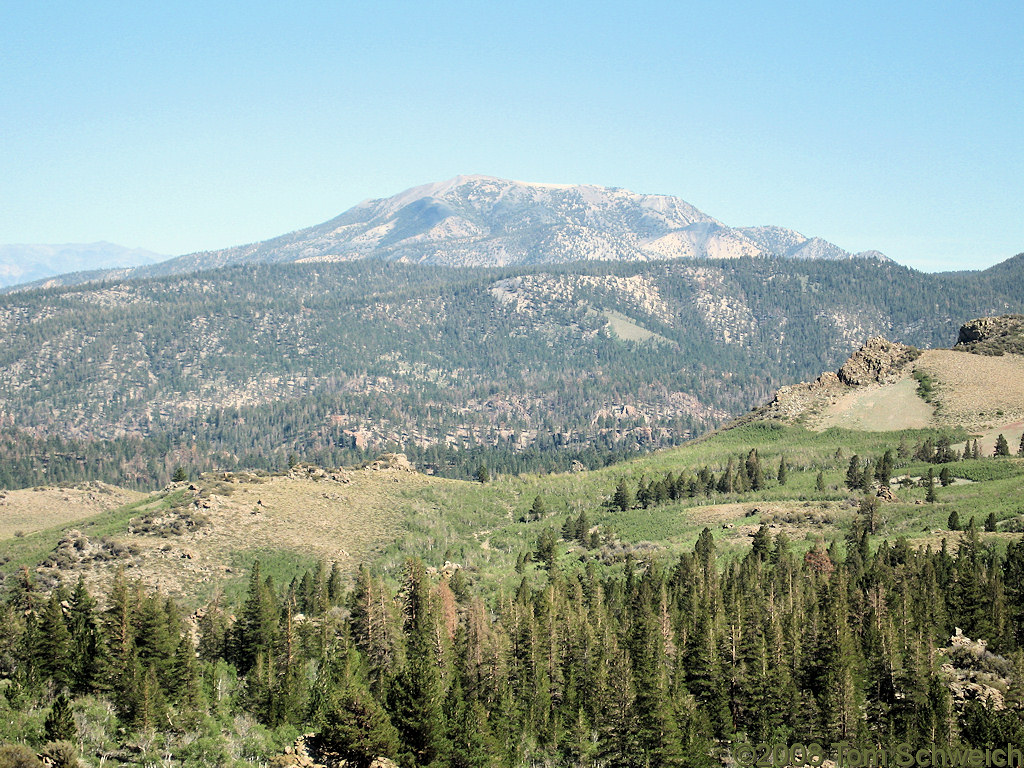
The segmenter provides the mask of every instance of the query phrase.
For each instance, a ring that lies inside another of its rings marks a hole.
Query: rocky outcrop
[[[956,628],[955,633],[950,639],[950,645],[940,650],[949,660],[941,666],[940,671],[952,696],[954,704],[959,710],[966,702],[974,700],[983,702],[989,710],[1002,710],[1006,707],[1005,698],[1008,689],[1012,688],[1016,673],[1013,663],[1009,659],[988,651],[986,640],[973,640],[962,633],[961,628]]]
[[[1024,315],[1003,315],[973,319],[961,326],[957,343],[955,349],[985,355],[1024,354]]]
[[[901,377],[904,371],[906,364],[916,359],[920,353],[916,348],[889,341],[882,337],[874,337],[869,339],[859,350],[852,355],[837,373],[838,378],[844,385],[857,386],[873,383],[884,384],[891,383]]]
[[[352,768],[359,764],[345,759],[340,755],[325,748],[315,733],[308,733],[299,737],[294,744],[286,747],[284,754],[272,757],[269,764],[273,768]],[[389,758],[382,756],[377,756],[369,763],[369,768],[398,768],[398,764]]]
[[[316,481],[330,481],[344,483],[350,482],[350,477],[342,469],[328,470],[312,464],[303,463],[299,463],[292,466],[289,471],[288,476],[293,479],[306,479]]]
[[[889,502],[896,502],[898,499],[889,485],[882,485],[875,496],[882,501]]]
[[[315,734],[304,734],[297,739],[293,746],[285,747],[285,753],[271,758],[270,765],[274,768],[327,768],[327,764],[316,760],[311,752],[314,752],[313,745],[316,739]]]
[[[410,472],[416,472],[415,467],[404,454],[394,453],[385,453],[366,465],[366,469],[375,471],[394,470]]]
[[[807,382],[780,388],[771,402],[754,412],[754,418],[779,419],[789,421],[796,419],[831,401],[852,387],[888,384],[897,380],[907,373],[908,366],[920,355],[920,351],[913,347],[889,341],[882,337],[872,337],[852,355],[837,372],[826,372],[813,382]]]

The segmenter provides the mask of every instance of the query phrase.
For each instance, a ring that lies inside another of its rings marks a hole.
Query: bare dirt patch
[[[935,381],[934,398],[937,405],[937,418],[940,425],[963,427],[981,432],[986,432],[1001,425],[1024,420],[1024,356],[1009,354],[998,356],[985,356],[950,350],[928,350],[915,362],[915,369],[923,371]]]
[[[976,432],[978,445],[982,456],[993,456],[998,436],[1002,435],[1007,441],[1011,454],[1016,455],[1018,451],[1024,431],[1024,422],[1019,421],[996,426],[984,431]],[[965,443],[960,443],[953,446],[956,450],[963,451]]]
[[[0,540],[10,539],[20,532],[25,534],[63,525],[113,509],[142,498],[145,494],[97,482],[90,482],[67,487],[52,487],[10,490],[0,490]]]
[[[830,427],[872,431],[889,431],[924,428],[935,425],[934,408],[917,394],[917,381],[909,376],[894,383],[849,391],[825,408],[814,424],[814,429],[826,429]]]

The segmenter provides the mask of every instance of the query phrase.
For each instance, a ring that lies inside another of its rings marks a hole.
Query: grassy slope
[[[142,498],[145,494],[100,483],[82,483],[74,485],[29,488],[17,490],[0,490],[0,540],[11,538],[39,530],[43,530],[74,522],[123,505]]]
[[[784,532],[800,547],[809,548],[814,542],[842,539],[854,519],[861,494],[848,491],[843,484],[849,459],[854,453],[877,460],[888,447],[896,451],[902,439],[911,447],[934,431],[856,432],[834,429],[816,433],[802,428],[752,423],[687,445],[592,472],[498,479],[487,485],[456,482],[433,488],[415,504],[404,536],[386,549],[378,562],[384,571],[395,573],[404,558],[414,554],[439,567],[448,559],[480,571],[485,582],[515,580],[509,569],[519,554],[531,550],[540,532],[586,510],[590,522],[614,533],[612,538],[634,544],[648,542],[667,559],[692,546],[703,527],[709,527],[725,553],[741,550],[761,521],[773,526],[773,533]],[[939,489],[939,503],[926,505],[924,488],[896,489],[897,501],[881,505],[878,539],[902,536],[922,544],[940,541],[950,512],[956,508],[965,524],[973,515],[980,525],[990,510],[1002,521],[1019,516],[1024,509],[1013,501],[1024,487],[1024,461],[1016,459],[984,459],[950,465],[955,476],[985,481]],[[614,510],[608,504],[617,482],[624,477],[633,488],[641,476],[658,477],[669,471],[697,470],[706,465],[719,472],[731,457],[743,457],[752,448],[757,448],[764,466],[773,473],[784,454],[791,470],[784,488],[773,481],[764,491],[683,499],[650,509]],[[538,494],[549,510],[543,521],[520,521]],[[563,564],[578,561],[582,553],[577,544],[562,542]],[[923,477],[931,465],[912,461],[897,471]],[[816,491],[817,471],[824,472],[826,491]],[[605,561],[611,560],[613,547],[605,548]],[[959,533],[946,533],[952,542]]]
[[[703,527],[710,527],[724,554],[741,551],[761,522],[770,525],[773,533],[785,532],[799,549],[844,537],[855,516],[860,495],[842,485],[851,454],[875,459],[904,442],[911,447],[934,431],[856,432],[834,429],[821,432],[763,422],[728,430],[684,446],[591,472],[498,478],[486,484],[439,479],[399,472],[357,472],[348,486],[279,479],[251,489],[243,488],[213,509],[215,533],[197,534],[188,541],[126,534],[131,520],[149,511],[181,507],[192,501],[185,490],[157,495],[73,525],[92,539],[103,536],[137,543],[143,552],[140,575],[149,567],[164,583],[172,578],[158,557],[165,546],[202,548],[204,539],[219,541],[209,557],[232,569],[205,581],[182,585],[193,601],[209,594],[216,585],[235,595],[244,587],[244,573],[258,555],[278,578],[289,578],[318,559],[337,560],[350,571],[360,559],[369,559],[383,572],[396,577],[406,557],[418,556],[437,568],[449,561],[461,563],[485,586],[514,583],[516,558],[533,550],[539,533],[583,512],[605,534],[601,548],[587,553],[575,542],[560,542],[561,563],[569,569],[595,557],[610,565],[620,561],[627,546],[647,543],[646,551],[669,560],[692,546]],[[959,462],[949,465],[954,476],[975,481],[940,489],[938,504],[924,504],[924,488],[896,489],[898,501],[881,505],[878,539],[903,536],[916,543],[938,545],[945,536],[953,543],[961,534],[944,531],[950,512],[955,509],[965,523],[973,515],[980,525],[991,510],[1004,525],[1024,513],[1024,460],[1013,458]],[[772,480],[765,491],[682,499],[650,509],[614,510],[609,503],[616,484],[624,477],[633,489],[640,477],[659,478],[667,472],[695,471],[706,465],[719,473],[731,458],[741,459],[754,447],[772,476],[783,454],[791,470],[785,487]],[[44,559],[70,525],[0,543],[6,571]],[[251,507],[250,490],[266,501],[259,528],[246,532],[250,517],[231,511]],[[537,495],[543,498],[548,512],[542,521],[521,521]],[[913,461],[896,472],[924,476],[930,465]],[[331,517],[323,499],[340,493],[336,517]],[[1000,543],[1020,534],[998,533],[984,536]],[[826,490],[815,488],[817,472],[823,472]],[[346,541],[357,542],[338,556]],[[190,564],[204,560],[201,552]]]

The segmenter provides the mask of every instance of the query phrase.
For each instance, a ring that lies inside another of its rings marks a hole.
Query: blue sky
[[[111,241],[176,254],[255,241],[329,219],[357,202],[466,172],[533,181],[594,184],[677,195],[732,226],[776,224],[826,238],[852,251],[878,248],[902,263],[928,270],[982,268],[1024,250],[1024,2],[748,3],[716,2],[318,3],[7,3],[0,15],[0,243]]]

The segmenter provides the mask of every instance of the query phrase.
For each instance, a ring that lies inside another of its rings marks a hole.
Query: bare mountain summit
[[[855,255],[825,241],[776,226],[731,228],[675,196],[638,194],[623,189],[581,185],[527,183],[476,175],[416,187],[385,199],[364,201],[329,222],[261,242],[217,251],[195,253],[138,269],[54,279],[47,284],[74,283],[101,278],[162,276],[243,263],[352,261],[367,258],[460,267],[548,264],[596,260],[619,261],[648,261],[688,258],[724,258],[770,256],[805,259],[887,258],[875,251]]]
[[[210,253],[194,254],[175,261],[196,267],[243,262],[306,261],[340,261],[372,257],[398,261],[456,266],[497,266],[601,260],[644,261],[683,258],[724,258],[771,255],[800,258],[846,259],[854,256],[835,245],[779,227],[730,228],[676,196],[638,194],[622,189],[592,186],[525,183],[484,176],[458,176],[447,181],[416,187],[386,199],[365,201],[329,222],[264,242]]]

